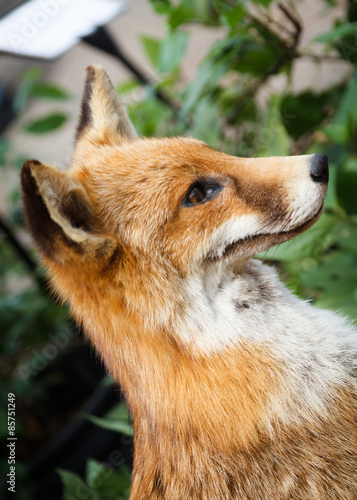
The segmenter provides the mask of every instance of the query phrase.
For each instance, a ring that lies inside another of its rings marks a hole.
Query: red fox
[[[66,172],[33,160],[25,163],[22,170],[23,201],[27,222],[56,292],[66,301],[123,390],[133,418],[135,447],[130,500],[161,499],[314,500],[323,499],[356,500],[357,492],[357,333],[347,321],[331,312],[319,310],[296,297],[281,284],[274,270],[251,258],[257,253],[295,237],[307,229],[321,216],[328,179],[328,162],[324,154],[246,159],[226,155],[193,138],[139,139],[105,72],[99,66],[88,67],[73,162]]]

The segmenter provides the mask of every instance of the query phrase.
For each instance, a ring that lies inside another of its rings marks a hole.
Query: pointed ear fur
[[[77,143],[88,134],[91,140],[104,141],[134,141],[137,137],[136,132],[109,78],[104,70],[98,66],[92,65],[87,68],[87,76],[83,95],[82,99],[80,119],[77,130],[76,139]]]
[[[25,216],[33,238],[36,245],[44,257],[59,263],[64,263],[74,258],[78,259],[79,255],[83,258],[100,257],[111,254],[116,246],[116,238],[100,234],[96,230],[94,216],[88,196],[83,187],[71,179],[67,173],[50,166],[42,164],[35,160],[29,160],[22,166],[21,179]]]

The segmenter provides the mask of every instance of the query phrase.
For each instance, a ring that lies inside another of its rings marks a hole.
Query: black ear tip
[[[78,141],[82,133],[87,126],[91,125],[92,121],[92,113],[90,103],[92,95],[92,91],[93,83],[95,79],[95,66],[88,66],[86,69],[87,73],[87,77],[85,83],[81,104],[80,118],[77,127],[75,137],[75,142],[79,142]]]
[[[23,163],[22,168],[22,170],[30,170],[32,165],[36,166],[40,166],[41,164],[42,163],[37,160],[33,159],[29,160],[27,160]]]
[[[87,75],[87,79],[90,83],[91,82],[94,80],[95,76],[95,67],[93,65],[89,65],[86,69]]]
[[[29,160],[25,161],[22,167],[20,179],[21,181],[21,186],[23,190],[25,193],[29,191],[29,188],[33,188],[36,183],[31,170],[31,166],[38,166],[42,164],[39,161],[35,160]]]
[[[24,162],[21,169],[21,178],[25,175],[30,171],[30,166],[31,162],[28,160]]]
[[[25,161],[22,167],[21,174],[21,185],[23,190],[26,191],[30,180],[31,177],[32,179],[31,170],[31,166],[33,162],[30,160],[26,160],[28,161]]]

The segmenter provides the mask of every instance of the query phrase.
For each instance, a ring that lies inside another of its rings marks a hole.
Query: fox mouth
[[[239,239],[227,245],[220,255],[214,254],[210,254],[206,257],[208,261],[213,262],[228,258],[233,256],[237,258],[251,256],[263,251],[267,250],[273,246],[283,243],[301,234],[311,227],[319,218],[323,211],[323,202],[317,213],[300,225],[288,231],[279,231],[275,233],[263,233]]]

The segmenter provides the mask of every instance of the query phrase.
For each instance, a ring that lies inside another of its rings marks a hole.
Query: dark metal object
[[[176,113],[180,111],[180,107],[161,91],[155,88],[156,83],[153,79],[143,73],[139,67],[127,56],[119,45],[115,42],[105,26],[100,26],[92,33],[81,38],[86,43],[111,55],[121,62],[134,76],[142,85],[152,87],[155,96],[162,102],[173,109]]]

